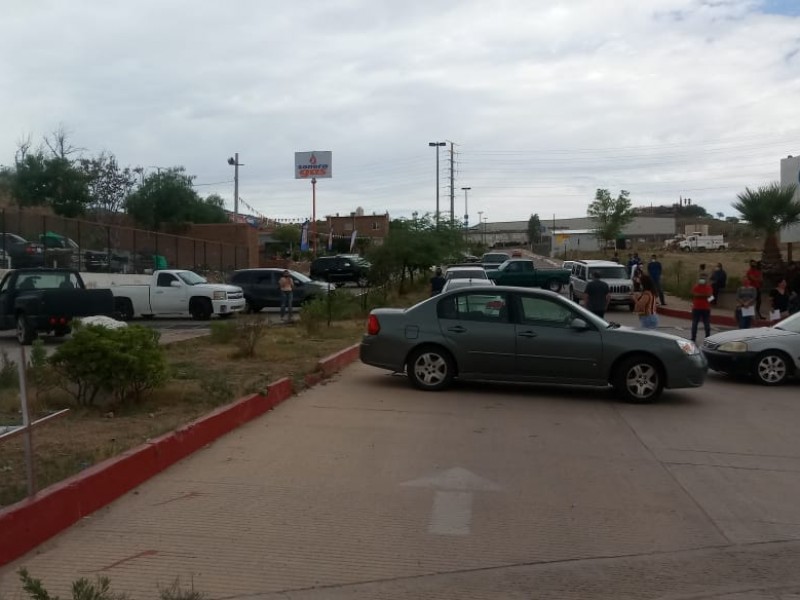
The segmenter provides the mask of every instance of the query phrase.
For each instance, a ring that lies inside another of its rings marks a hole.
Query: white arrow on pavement
[[[461,467],[454,467],[443,472],[402,483],[401,486],[426,488],[436,490],[428,529],[429,533],[440,535],[469,535],[471,526],[473,491],[498,491],[502,488],[491,481],[481,477]]]

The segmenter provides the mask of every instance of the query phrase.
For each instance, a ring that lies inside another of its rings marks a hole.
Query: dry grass
[[[292,378],[296,391],[305,388],[305,375],[314,371],[319,360],[358,341],[365,330],[365,314],[355,318],[332,322],[331,328],[324,325],[310,335],[304,327],[280,325],[266,328],[265,335],[256,346],[254,357],[244,357],[235,336],[227,336],[226,343],[214,343],[211,336],[171,344],[165,347],[173,375],[165,387],[151,392],[140,404],[126,405],[100,404],[93,408],[75,409],[70,396],[56,388],[45,391],[30,387],[28,393],[34,416],[39,417],[62,408],[73,408],[66,416],[46,423],[34,430],[37,490],[62,480],[90,466],[176,428],[244,395],[265,390],[269,383],[284,377]],[[26,486],[22,437],[17,437],[0,443],[0,507],[15,502],[25,497]],[[0,390],[0,424],[21,424],[17,389]],[[409,306],[427,297],[427,282],[420,282],[404,295],[385,294],[383,306]],[[223,325],[236,328],[235,320]]]
[[[296,389],[303,389],[305,375],[314,371],[318,360],[358,341],[364,329],[364,319],[333,323],[313,338],[306,337],[301,328],[292,326],[271,327],[258,345],[253,358],[234,358],[238,351],[236,344],[214,344],[208,337],[170,344],[167,348],[167,355],[174,376],[165,387],[153,392],[140,404],[123,406],[104,404],[93,409],[73,410],[66,416],[47,423],[35,430],[36,469],[37,485],[39,489],[63,479],[89,466],[176,428],[238,397],[266,389],[269,383],[283,377],[292,377]],[[22,436],[0,443],[0,506],[21,500],[26,490]],[[21,420],[17,390],[5,390],[0,396],[0,424],[19,424]],[[35,410],[37,416],[71,405],[68,395],[54,389],[41,399]],[[34,399],[37,391],[31,388],[28,395]]]

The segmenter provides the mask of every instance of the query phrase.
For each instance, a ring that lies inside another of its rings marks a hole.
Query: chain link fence
[[[189,269],[205,275],[226,273],[249,265],[248,247],[241,245],[162,233],[122,226],[41,214],[20,209],[6,208],[0,210],[0,260],[5,267],[24,266],[44,266],[71,267],[82,271],[145,274],[160,268]]]

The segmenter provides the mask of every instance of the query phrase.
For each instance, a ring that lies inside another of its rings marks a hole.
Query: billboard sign
[[[295,152],[295,179],[328,178],[332,177],[332,151],[312,151],[310,152]]]

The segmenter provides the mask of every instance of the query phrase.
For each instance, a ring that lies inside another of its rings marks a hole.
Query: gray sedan
[[[638,330],[607,322],[555,293],[536,289],[500,286],[462,288],[436,296],[407,309],[375,308],[369,315],[367,332],[361,341],[360,356],[363,363],[397,372],[405,370],[412,384],[423,390],[440,390],[449,386],[454,379],[566,384],[613,387],[628,401],[647,402],[657,399],[664,388],[699,387],[705,379],[708,364],[695,344],[681,337],[655,331]]]
[[[702,350],[712,370],[730,374],[747,374],[755,376],[756,380],[765,385],[775,385],[783,383],[790,377],[800,373],[800,313],[796,313],[773,326],[729,331],[716,334],[705,339]]]

